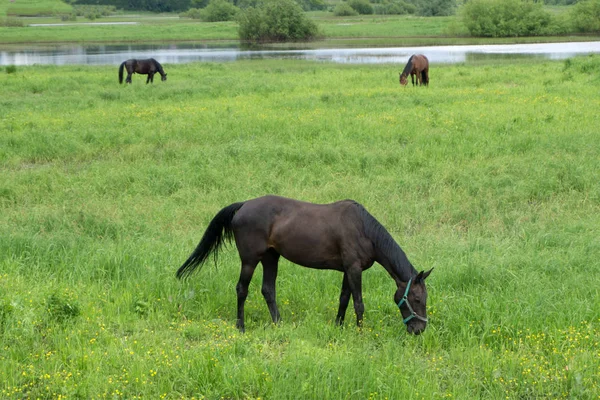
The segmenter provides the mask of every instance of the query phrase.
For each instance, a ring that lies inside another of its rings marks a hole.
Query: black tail
[[[215,262],[217,257],[218,252],[222,244],[226,241],[231,240],[233,233],[231,222],[236,212],[243,206],[244,202],[234,203],[220,210],[210,223],[197,247],[190,256],[178,270],[176,275],[179,279],[188,277],[197,267],[202,265],[210,254],[214,252]]]
[[[122,63],[119,68],[119,83],[122,84],[123,80],[123,72],[126,61]]]
[[[427,70],[423,70],[422,73],[422,81],[424,85],[428,86],[429,81],[429,77],[427,72],[425,71]]]

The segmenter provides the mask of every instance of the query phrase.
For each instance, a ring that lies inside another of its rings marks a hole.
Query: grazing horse
[[[216,257],[222,244],[234,238],[241,261],[241,274],[236,287],[237,295],[237,328],[244,332],[244,306],[248,293],[248,288],[257,264],[261,261],[263,268],[262,292],[274,323],[281,319],[276,301],[276,281],[280,256],[304,267],[343,271],[343,278],[336,323],[342,326],[351,294],[353,301],[358,327],[362,324],[364,309],[362,294],[362,273],[376,262],[383,266],[395,282],[397,288],[394,297],[408,331],[419,335],[427,326],[426,310],[427,290],[424,282],[431,272],[417,272],[400,247],[384,227],[360,204],[350,199],[329,204],[316,204],[270,195],[242,202],[234,203],[220,210],[209,224],[197,247],[177,271],[177,278],[186,277],[203,264],[211,253]]]
[[[416,74],[417,80],[417,85],[421,84],[427,86],[429,82],[429,76],[428,72],[429,66],[428,60],[425,55],[418,54],[420,55],[412,55],[409,59],[403,71],[400,75],[400,84],[404,86],[407,85],[407,78],[410,73],[413,86],[416,84],[414,78]]]
[[[160,73],[162,82],[167,80],[167,75],[164,71],[160,63],[154,59],[150,58],[144,60],[130,59],[120,64],[119,71],[119,83],[122,84],[123,80],[123,70],[126,69],[128,74],[125,82],[130,83],[132,82],[131,78],[133,73],[144,74],[148,75],[146,83],[153,82],[153,77],[156,72]]]

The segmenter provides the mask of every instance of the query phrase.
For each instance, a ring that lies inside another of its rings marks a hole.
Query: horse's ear
[[[421,271],[423,272],[421,272],[423,276],[422,277],[423,280],[425,280],[430,274],[433,270],[435,268],[433,268],[426,272]]]
[[[433,270],[433,268],[428,271],[423,271],[419,272],[416,278],[416,281],[424,281],[429,275]]]

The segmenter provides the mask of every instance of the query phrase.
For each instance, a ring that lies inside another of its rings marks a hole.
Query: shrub
[[[15,73],[16,73],[17,69],[15,65],[10,65],[6,67],[6,73],[10,74]]]
[[[324,0],[296,0],[297,3],[301,6],[303,10],[308,11],[319,10],[323,10],[327,8],[327,5]]]
[[[344,3],[340,3],[334,8],[333,12],[335,16],[353,16],[358,15],[358,12],[347,3],[343,2]]]
[[[373,14],[373,6],[367,1],[369,0],[349,0],[348,5],[358,12],[358,14],[366,15]]]
[[[25,25],[21,20],[14,18],[8,18],[4,19],[0,19],[0,26],[7,27],[24,27]]]
[[[60,17],[61,21],[76,21],[76,17],[77,17],[75,13],[73,12],[74,13],[65,14],[61,14]]]
[[[259,6],[249,8],[240,13],[238,18],[240,39],[252,42],[265,42],[269,41],[278,42],[290,41],[311,40],[315,38],[319,35],[318,28],[315,23],[308,18],[298,4],[292,0],[267,0]]]
[[[447,16],[455,14],[456,6],[456,0],[421,0],[417,2],[416,11],[417,15],[424,16]]]
[[[112,5],[96,5],[80,4],[73,6],[73,10],[77,16],[83,16],[87,18],[92,19],[99,18],[104,16],[108,16],[116,12],[116,7]],[[92,15],[92,18],[88,17]]]
[[[190,3],[190,8],[200,9],[204,8],[208,5],[209,1],[210,0],[191,0]]]
[[[472,36],[495,37],[524,36],[532,36],[544,34],[550,26],[552,21],[552,17],[550,13],[542,9],[542,3],[537,3],[527,2],[519,0],[471,0],[463,7],[462,20]]]
[[[234,20],[239,10],[239,8],[225,0],[211,0],[207,7],[201,11],[201,19],[204,21],[210,22],[227,21]]]
[[[191,8],[187,11],[179,14],[179,17],[182,18],[201,19],[202,17],[202,10],[197,8]]]
[[[575,4],[571,10],[571,18],[574,29],[580,32],[600,32],[600,0],[584,0]]]
[[[388,15],[395,15],[414,14],[416,11],[416,6],[410,3],[401,0],[399,1],[382,4],[378,4],[373,7],[375,14]]]

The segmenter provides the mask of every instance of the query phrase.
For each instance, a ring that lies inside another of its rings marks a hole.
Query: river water
[[[510,45],[474,45],[374,48],[354,48],[295,50],[244,50],[233,47],[219,47],[197,44],[125,45],[69,45],[46,48],[23,47],[22,49],[0,50],[0,65],[26,65],[43,64],[66,65],[118,65],[123,61],[130,58],[154,58],[163,63],[220,62],[230,62],[249,59],[292,59],[355,64],[380,64],[387,63],[400,64],[405,63],[412,54],[421,53],[426,54],[431,63],[465,63],[481,61],[490,61],[521,57],[552,59],[564,59],[583,54],[600,54],[600,42],[573,42],[563,43],[514,44]]]

